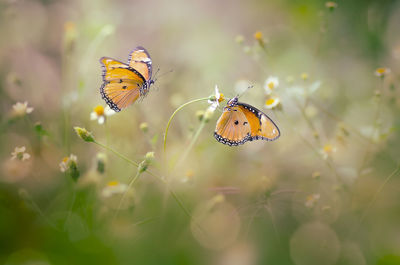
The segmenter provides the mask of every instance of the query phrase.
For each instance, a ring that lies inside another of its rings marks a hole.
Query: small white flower
[[[106,187],[104,187],[102,191],[102,195],[104,198],[108,198],[116,194],[122,194],[126,192],[128,188],[128,186],[127,185],[123,183],[119,183],[118,181],[111,181],[109,182],[108,182]]]
[[[320,198],[320,194],[310,194],[312,195],[308,195],[306,199],[305,206],[308,208],[313,208]]]
[[[26,100],[24,103],[18,102],[12,106],[13,110],[13,116],[20,117],[27,115],[25,114],[29,114],[35,109],[32,107],[28,107],[28,103]]]
[[[26,148],[27,147],[23,146],[21,147],[15,147],[14,151],[11,153],[12,157],[11,158],[12,160],[17,159],[21,160],[22,161],[28,160],[30,158],[30,154],[29,154],[25,152]]]
[[[99,105],[94,108],[94,109],[90,114],[90,119],[93,120],[97,120],[99,124],[104,124],[105,120],[106,122],[106,117],[115,114],[115,111],[113,110],[108,106],[104,107],[100,105]]]
[[[66,172],[72,163],[77,163],[77,156],[72,154],[71,153],[69,157],[64,157],[60,164],[59,164],[61,173],[62,172]]]
[[[323,158],[324,159],[326,160],[327,158],[333,156],[331,155],[337,151],[336,147],[330,144],[325,144],[321,151],[320,152]]]
[[[212,112],[220,105],[218,104],[224,100],[224,95],[221,93],[219,93],[219,90],[217,85],[215,85],[215,91],[214,95],[210,96],[208,102],[210,105],[208,109],[212,111]]]
[[[279,86],[279,79],[277,77],[271,76],[266,79],[264,87],[266,94],[269,95]]]
[[[271,97],[267,99],[265,103],[265,108],[269,109],[273,109],[278,107],[280,104],[280,99],[277,97]]]

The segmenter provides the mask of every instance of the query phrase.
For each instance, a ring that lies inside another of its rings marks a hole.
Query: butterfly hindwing
[[[250,125],[246,117],[237,105],[233,107],[226,107],[223,113],[217,122],[216,129],[214,135],[217,140],[218,141],[224,144],[234,146],[243,144],[251,138],[250,134],[251,130]]]
[[[139,98],[140,94],[140,88],[137,83],[133,82],[130,80],[119,79],[121,80],[115,80],[108,82],[106,82],[101,86],[100,91],[102,97],[110,107],[112,109],[118,112],[118,111],[125,108],[134,102]]]
[[[136,70],[143,76],[146,81],[151,80],[152,72],[152,61],[150,56],[146,49],[140,46],[138,46],[131,52],[129,56],[128,63],[130,67]]]
[[[243,103],[238,102],[236,97],[229,101],[217,123],[214,135],[218,142],[232,146],[241,145],[248,141],[259,140],[264,140],[271,141],[277,139],[280,135],[280,131],[273,121],[264,113],[253,106]]]

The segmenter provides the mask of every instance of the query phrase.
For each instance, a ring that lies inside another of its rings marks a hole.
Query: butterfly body
[[[135,102],[138,98],[143,97],[148,94],[150,86],[155,82],[152,78],[152,62],[149,54],[144,48],[139,46],[134,49],[131,53],[128,60],[128,64],[126,64],[108,57],[102,57],[100,61],[103,71],[102,77],[104,82],[100,88],[100,92],[103,98],[111,109],[118,112]]]
[[[273,121],[263,112],[252,106],[238,101],[237,97],[233,98],[234,99],[229,100],[220,118],[218,119],[214,135],[217,141],[230,146],[235,146],[244,144],[246,142],[256,140],[260,140],[273,141],[280,137],[280,131]]]

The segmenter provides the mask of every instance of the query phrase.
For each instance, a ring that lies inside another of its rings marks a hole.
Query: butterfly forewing
[[[250,105],[243,103],[238,102],[238,105],[245,115],[249,121],[251,128],[251,137],[254,139],[274,140],[278,138],[280,134],[278,127],[274,123],[266,114],[254,107]]]
[[[152,61],[149,54],[146,50],[145,48],[138,46],[140,47],[137,47],[131,52],[129,56],[128,63],[130,67],[136,70],[143,76],[146,81],[150,81],[152,74]]]
[[[214,136],[220,142],[229,145],[239,145],[244,143],[250,139],[250,125],[244,113],[240,110],[238,106],[232,107],[225,107],[223,113],[217,122],[217,124]]]

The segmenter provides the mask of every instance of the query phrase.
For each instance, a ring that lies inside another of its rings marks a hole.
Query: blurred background
[[[400,264],[400,182],[399,173],[400,143],[399,134],[400,2],[393,0],[361,0],[329,2],[316,0],[184,1],[127,1],[1,0],[0,5],[0,173],[0,264],[201,264],[230,265],[267,264],[391,264]],[[167,122],[175,109],[188,101],[213,95],[216,84],[226,100],[240,93],[240,100],[261,109],[274,120],[281,130],[281,137],[274,142],[254,141],[238,147],[230,147],[217,142],[213,136],[216,122],[226,101],[212,113],[206,100],[188,104],[172,120],[164,152],[163,139]],[[109,116],[99,92],[102,80],[99,58],[106,55],[126,63],[130,51],[141,44],[152,56],[154,70],[160,69],[157,80],[147,96],[119,113]],[[98,142],[129,158],[129,162],[107,149],[79,138],[73,130],[74,125],[86,128]],[[139,170],[131,163],[141,163]]]

